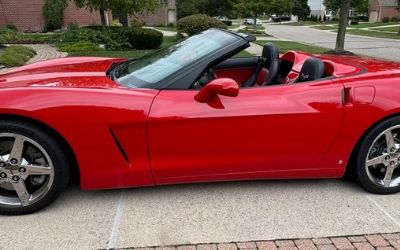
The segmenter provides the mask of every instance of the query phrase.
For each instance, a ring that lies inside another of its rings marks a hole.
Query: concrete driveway
[[[345,180],[311,180],[309,181],[263,181],[183,185],[122,190],[83,192],[72,186],[55,204],[43,211],[33,215],[17,217],[0,217],[0,249],[101,249],[222,242],[318,237],[400,232],[400,195],[380,196],[367,194],[356,185]]]
[[[314,29],[309,27],[284,25],[269,24],[265,24],[267,33],[272,35],[279,39],[289,40],[316,45],[325,48],[334,49],[336,42],[336,33],[328,31]],[[395,61],[400,61],[400,40],[369,37],[352,35],[347,34],[346,39],[345,48],[357,54],[375,57]]]

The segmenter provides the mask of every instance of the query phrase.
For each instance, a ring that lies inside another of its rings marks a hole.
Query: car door
[[[215,180],[221,180],[238,176],[246,178],[255,174],[268,173],[282,173],[289,174],[296,171],[324,168],[318,164],[333,143],[339,131],[343,118],[344,112],[342,102],[342,97],[343,86],[330,80],[324,80],[307,83],[240,89],[238,97],[230,97],[220,96],[220,106],[197,102],[194,98],[198,90],[162,90],[154,100],[150,113],[148,131],[149,150],[153,175],[157,183]]]

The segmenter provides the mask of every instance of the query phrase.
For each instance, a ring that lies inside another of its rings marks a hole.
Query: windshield
[[[209,30],[197,35],[193,36],[185,40],[138,59],[125,64],[117,69],[116,78],[115,80],[119,83],[134,88],[145,88],[162,80],[197,61],[198,61],[234,42],[239,38],[226,32],[215,30]]]

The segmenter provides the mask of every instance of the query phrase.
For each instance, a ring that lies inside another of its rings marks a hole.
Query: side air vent
[[[129,163],[129,159],[120,143],[118,140],[118,139],[114,133],[112,129],[109,129],[111,135],[115,143],[121,154],[126,161],[128,163]]]

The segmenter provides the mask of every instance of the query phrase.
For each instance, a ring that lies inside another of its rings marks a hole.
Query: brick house
[[[177,18],[176,9],[176,0],[161,0],[160,2],[160,6],[157,11],[153,14],[143,15],[139,15],[139,17],[144,24],[149,25],[167,25],[172,23],[176,23],[176,16]]]
[[[9,24],[15,25],[20,31],[29,31],[34,32],[43,31],[45,26],[42,10],[45,0],[0,0],[0,27]],[[74,3],[70,1],[64,13],[64,27],[66,27],[70,24],[77,24],[81,26],[93,25],[97,25],[101,24],[101,19],[98,11],[91,12],[84,8],[78,8]],[[139,17],[147,24],[163,24],[174,23],[176,19],[176,11],[175,0],[161,0],[160,7],[154,14],[142,15]],[[112,23],[112,14],[108,12],[106,14],[108,23]]]
[[[400,19],[399,6],[399,0],[372,0],[371,3],[370,8],[370,12],[369,21],[372,22],[378,22],[382,21],[382,19],[386,17],[390,18],[395,17],[399,17]]]

